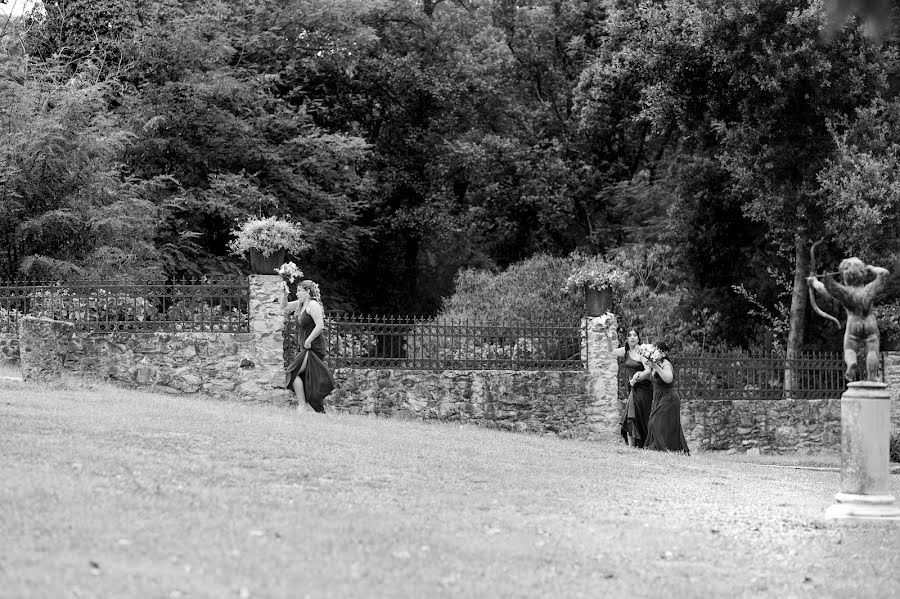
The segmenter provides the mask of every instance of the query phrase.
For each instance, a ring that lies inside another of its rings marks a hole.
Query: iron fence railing
[[[790,359],[778,354],[752,354],[735,352],[731,353],[673,354],[672,358],[677,388],[682,399],[718,401],[735,400],[827,399],[840,397],[847,385],[844,379],[845,366],[842,354],[827,352],[809,352]],[[620,368],[619,389],[621,399],[627,396],[628,386],[624,371]],[[858,378],[864,378],[866,373],[865,354],[859,354]],[[879,369],[879,380],[883,381],[883,369]],[[789,380],[793,382],[790,386],[784,383]]]
[[[432,319],[397,316],[378,316],[331,313],[326,316],[325,336],[331,366],[355,368],[388,368],[418,370],[576,370],[586,368],[582,346],[586,337],[582,321],[535,322],[516,324],[506,324],[450,319]],[[297,342],[296,319],[290,318],[286,321],[285,356],[287,362],[295,353]]]
[[[74,322],[77,330],[103,332],[249,332],[249,286],[246,278],[207,278],[199,280],[182,280],[133,283],[113,283],[100,281],[54,282],[0,282],[0,333],[16,332],[18,318],[26,315],[54,318]]]

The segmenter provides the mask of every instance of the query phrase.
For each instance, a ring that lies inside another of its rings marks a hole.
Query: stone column
[[[601,317],[585,317],[582,322],[582,355],[586,360],[589,372],[587,392],[591,402],[587,409],[588,425],[594,438],[605,441],[617,441],[620,437],[620,424],[622,405],[618,398],[618,360],[610,353],[606,330],[600,324]],[[616,330],[616,321],[614,317],[606,324],[612,330]]]
[[[900,435],[900,352],[895,351],[884,353],[883,367],[884,381],[888,386],[888,391],[891,398],[891,429],[894,435]]]
[[[860,381],[849,384],[841,399],[842,446],[841,463],[841,491],[835,495],[836,503],[826,510],[826,518],[841,519],[845,518],[887,520],[900,520],[900,507],[890,493],[889,477],[890,394],[885,383],[869,381]]]
[[[62,373],[62,368],[74,331],[74,323],[30,316],[24,316],[19,321],[19,335],[20,367],[23,380],[49,382],[59,379]]]
[[[284,403],[293,395],[287,389],[279,389],[285,382],[283,349],[284,331],[284,313],[279,304],[281,293],[281,278],[277,275],[250,275],[249,280],[249,318],[251,342],[246,348],[246,355],[242,356],[240,367],[245,380],[241,385],[242,395],[251,396],[261,399],[272,398],[275,403]]]

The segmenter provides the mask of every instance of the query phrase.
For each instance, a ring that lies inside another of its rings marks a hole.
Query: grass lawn
[[[54,390],[0,379],[0,597],[244,597],[887,597],[900,595],[900,523],[834,522],[822,518],[840,484],[838,471],[776,468],[718,454],[668,455],[582,441],[523,435],[448,424],[427,424],[335,414],[301,414],[274,407],[185,398],[70,383]],[[892,494],[900,497],[900,475],[891,475]]]

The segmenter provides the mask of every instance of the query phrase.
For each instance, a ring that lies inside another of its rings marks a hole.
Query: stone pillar
[[[249,322],[252,341],[247,355],[242,356],[240,368],[246,380],[243,384],[245,395],[274,398],[275,403],[283,403],[292,395],[290,391],[281,388],[285,383],[284,362],[284,313],[279,304],[281,293],[281,278],[277,275],[249,275]]]
[[[892,434],[896,435],[900,435],[900,352],[884,352],[883,369],[884,381],[888,386],[888,391],[890,395],[891,407],[891,426]]]
[[[825,518],[845,518],[891,520],[900,520],[900,508],[890,493],[889,474],[890,395],[884,382],[860,381],[849,384],[841,399],[841,450],[841,491],[835,495],[836,503],[826,510]]]
[[[593,437],[605,441],[617,441],[620,437],[620,424],[622,405],[618,398],[618,361],[610,352],[606,329],[600,325],[601,317],[585,317],[582,322],[582,357],[586,360],[589,373],[587,394],[591,402],[587,409],[588,425]],[[611,330],[616,330],[616,321],[614,317],[606,324]]]
[[[60,378],[64,361],[74,332],[74,323],[30,316],[24,316],[19,321],[19,335],[20,367],[23,380],[30,382],[35,381],[50,382]]]

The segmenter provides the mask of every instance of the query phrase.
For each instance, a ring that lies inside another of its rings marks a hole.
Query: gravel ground
[[[900,597],[900,523],[825,521],[823,515],[839,486],[838,471],[793,468],[783,455],[774,468],[708,452],[687,457],[572,440],[498,432],[466,426],[404,422],[336,414],[300,414],[277,408],[139,393],[102,386],[54,390],[0,381],[0,571],[0,597],[603,597]],[[891,475],[891,492],[900,498],[900,475]]]

